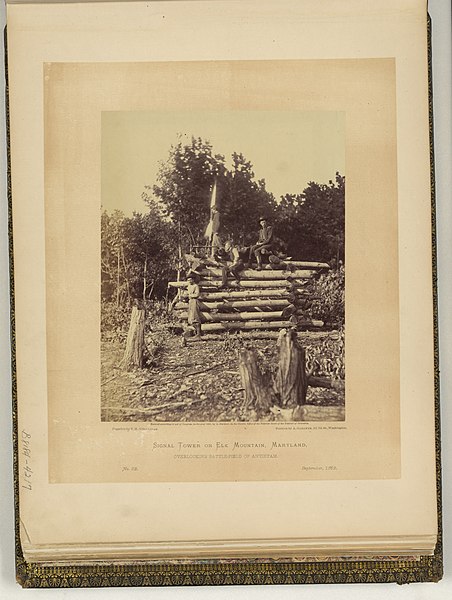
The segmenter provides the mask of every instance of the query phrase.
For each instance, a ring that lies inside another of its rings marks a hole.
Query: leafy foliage
[[[258,220],[260,213],[271,218],[277,209],[274,196],[265,190],[265,180],[256,181],[251,163],[240,153],[232,153],[232,167],[229,171],[225,165],[225,156],[214,153],[210,143],[199,138],[192,137],[191,143],[185,145],[180,141],[170,149],[168,158],[160,164],[156,185],[147,187],[143,197],[147,204],[152,205],[153,195],[163,206],[164,214],[180,227],[181,238],[184,245],[190,244],[197,245],[203,242],[203,236],[210,217],[210,201],[213,184],[217,182],[217,205],[221,213],[222,235],[232,236],[241,243],[250,243],[255,240],[255,230],[259,229]]]
[[[344,362],[345,354],[345,333],[343,327],[337,333],[321,340],[321,342],[307,347],[306,352],[306,368],[310,375],[324,377],[329,377],[333,379],[345,379],[345,366]]]
[[[259,228],[259,216],[263,215],[270,219],[274,216],[276,209],[276,203],[274,197],[265,189],[265,179],[255,181],[255,176],[250,162],[241,154],[233,153],[232,158],[232,169],[226,173],[226,182],[222,189],[223,193],[221,205],[221,214],[223,229],[223,233],[234,237],[236,241],[244,245],[254,243],[256,239],[256,232]]]
[[[337,269],[333,269],[322,275],[313,285],[313,295],[320,298],[313,301],[309,311],[312,318],[323,320],[327,326],[334,327],[339,327],[344,325],[345,319],[345,268],[341,263]]]
[[[113,340],[117,340],[121,342],[125,341],[130,318],[130,308],[127,306],[118,306],[113,302],[104,302],[102,303],[101,318],[101,331],[102,341]]]
[[[212,144],[199,138],[192,137],[190,144],[183,144],[181,140],[175,145],[171,146],[167,160],[161,162],[157,178],[157,182],[153,187],[148,186],[143,195],[143,200],[152,207],[153,199],[152,194],[161,202],[165,216],[171,219],[181,230],[182,237],[196,245],[201,241],[210,216],[210,193],[216,177],[223,180],[225,175],[224,156],[213,153]]]
[[[289,254],[303,260],[323,261],[330,262],[344,261],[345,253],[345,178],[337,172],[335,182],[330,181],[328,185],[310,182],[301,194],[283,196],[277,210],[276,232],[287,241]]]
[[[134,213],[130,219],[117,210],[111,215],[104,211],[101,220],[101,282],[102,298],[107,301],[115,299],[117,306],[126,304],[135,298],[149,299],[153,296],[163,296],[166,292],[166,285],[176,267],[177,232],[173,223],[164,220],[156,205],[151,205],[148,213],[142,214]]]

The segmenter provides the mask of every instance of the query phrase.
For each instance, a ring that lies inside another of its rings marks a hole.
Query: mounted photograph
[[[160,422],[237,422],[344,421],[345,409],[345,113],[337,111],[255,110],[155,110],[151,111],[103,111],[101,121],[101,420],[105,422],[153,421]]]
[[[396,75],[394,59],[367,60],[181,61],[86,64],[48,63],[45,67],[45,192],[46,340],[49,437],[49,477],[52,482],[141,481],[257,481],[399,477],[400,471],[400,313],[399,309]],[[83,102],[87,89],[92,91],[88,104]]]

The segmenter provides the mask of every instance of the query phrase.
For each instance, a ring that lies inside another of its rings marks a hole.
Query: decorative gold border
[[[171,564],[132,564],[114,565],[110,564],[45,566],[25,561],[21,547],[19,533],[19,502],[17,401],[14,277],[11,174],[9,137],[10,133],[6,28],[4,36],[5,40],[7,158],[8,221],[11,295],[10,301],[11,311],[13,449],[16,577],[19,584],[25,588],[176,586],[227,585],[358,583],[383,583],[438,582],[443,576],[441,481],[441,468],[438,321],[435,193],[433,126],[431,31],[431,19],[428,15],[428,47],[431,180],[434,324],[435,392],[435,429],[438,519],[438,541],[433,556],[422,556],[419,560],[375,561],[336,561],[291,563],[268,561],[263,562],[247,561],[238,561]]]

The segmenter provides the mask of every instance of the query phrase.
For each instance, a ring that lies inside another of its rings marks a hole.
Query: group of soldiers
[[[222,271],[222,289],[227,288],[229,275],[233,277],[236,282],[240,282],[240,275],[243,270],[255,266],[256,270],[263,270],[263,256],[268,256],[268,268],[285,268],[284,260],[286,256],[282,253],[276,251],[272,225],[268,224],[267,218],[262,215],[259,219],[260,229],[256,243],[246,248],[235,244],[230,238],[223,242],[217,233],[213,233],[210,257],[199,257],[186,253],[185,258],[191,267],[187,275],[188,311],[188,323],[194,330],[196,337],[201,337],[201,312],[199,306],[200,286],[199,288],[200,272],[207,267],[220,267]]]

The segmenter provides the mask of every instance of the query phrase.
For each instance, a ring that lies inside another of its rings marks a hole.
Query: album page
[[[377,551],[430,552],[436,540],[432,264],[426,9],[424,1],[313,1],[219,2],[16,4],[8,6],[8,36],[20,496],[23,549],[34,557],[103,557],[275,555]],[[210,254],[197,270],[198,245],[216,242],[224,231],[240,257],[228,270]],[[284,343],[302,362],[300,393],[292,403],[284,360]],[[140,327],[144,328],[144,357],[138,366],[130,363]],[[255,363],[264,382],[256,396],[250,393]],[[265,236],[273,236],[271,251],[259,253]]]

